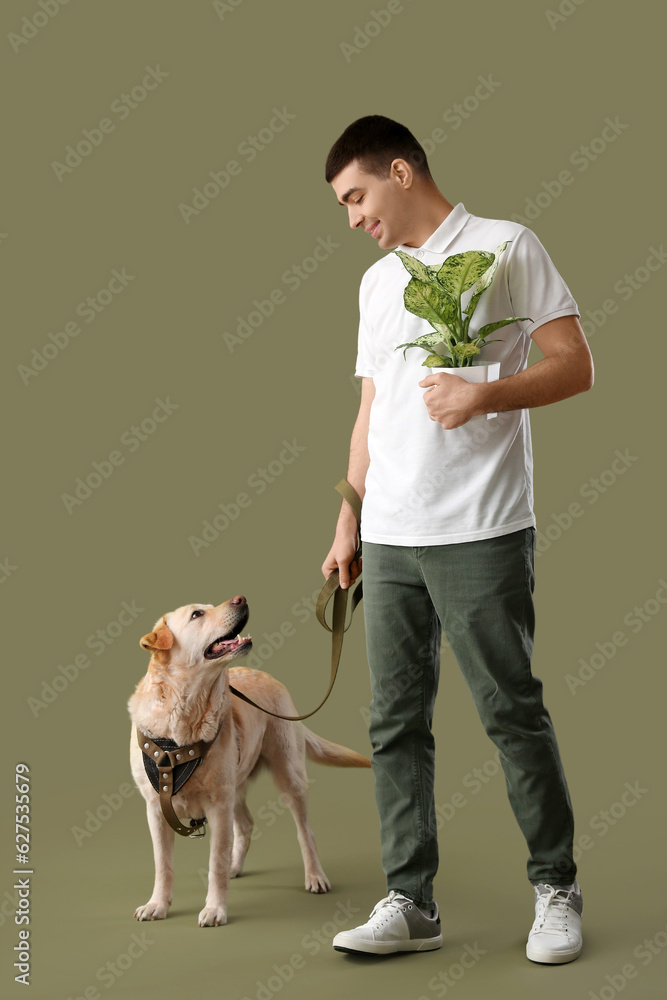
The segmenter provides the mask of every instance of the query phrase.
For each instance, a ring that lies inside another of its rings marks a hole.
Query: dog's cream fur
[[[226,924],[228,880],[240,874],[250,843],[253,821],[245,802],[247,785],[263,766],[268,767],[294,818],[305,869],[305,887],[312,892],[327,892],[331,887],[319,861],[307,814],[308,781],[304,758],[325,764],[349,767],[370,767],[369,758],[317,736],[301,723],[274,718],[247,704],[229,691],[229,683],[268,709],[286,715],[298,714],[286,688],[268,673],[243,667],[228,667],[234,658],[248,652],[252,641],[239,635],[249,617],[247,601],[240,595],[219,605],[191,604],[164,615],[140,643],[151,655],[148,671],[127,704],[132,721],[130,747],[132,774],[146,802],[155,862],[155,883],[150,900],[134,912],[139,921],[165,918],[172,899],[174,833],[162,814],[158,794],[147,779],[135,727],[152,737],[169,737],[180,746],[203,740],[212,743],[204,760],[171,802],[177,815],[188,826],[191,818],[206,817],[210,838],[208,895],[198,918],[200,927]],[[206,650],[217,658],[205,658]]]

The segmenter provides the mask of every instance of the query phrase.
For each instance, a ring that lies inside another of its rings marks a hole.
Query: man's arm
[[[341,588],[346,588],[360,575],[362,561],[352,562],[356,549],[357,522],[355,513],[347,501],[343,499],[337,524],[334,542],[322,566],[323,575],[327,578],[338,568]],[[368,440],[368,431],[371,405],[375,394],[373,379],[365,376],[362,380],[362,390],[360,407],[351,438],[349,461],[346,478],[363,500],[365,491],[365,480],[369,465]]]
[[[428,376],[418,383],[422,387],[435,386],[423,395],[431,419],[438,421],[447,429],[455,428],[467,422],[473,416],[502,411],[532,408],[556,402],[590,389],[595,381],[592,355],[577,316],[571,315],[552,320],[538,327],[531,336],[545,357],[524,371],[490,383],[470,384],[450,374],[436,373]]]

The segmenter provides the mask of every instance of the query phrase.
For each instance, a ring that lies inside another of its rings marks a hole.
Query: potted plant
[[[454,373],[469,382],[488,382],[499,378],[500,362],[483,362],[480,357],[483,348],[490,334],[509,324],[520,321],[531,321],[531,317],[511,317],[486,324],[472,337],[469,332],[470,322],[482,295],[491,284],[501,255],[511,241],[504,241],[493,253],[486,251],[468,251],[449,256],[442,264],[428,265],[402,251],[394,250],[412,277],[404,291],[404,303],[407,310],[428,321],[433,329],[412,342],[398,345],[396,349],[403,348],[405,354],[410,347],[420,347],[429,353],[422,364],[431,370]],[[462,295],[474,287],[466,306],[462,306]],[[488,418],[498,415],[489,413]]]

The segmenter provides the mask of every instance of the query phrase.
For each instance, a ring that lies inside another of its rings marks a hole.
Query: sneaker
[[[377,903],[366,923],[350,930],[341,931],[333,939],[333,949],[346,952],[378,954],[386,954],[395,952],[436,950],[442,946],[443,941],[437,904],[433,902],[433,914],[427,917],[411,899],[392,889],[389,895]]]
[[[527,957],[534,962],[549,964],[561,964],[576,960],[582,949],[581,915],[583,910],[583,902],[579,885],[576,880],[571,889],[541,883],[535,887],[535,920],[529,934],[526,950]]]

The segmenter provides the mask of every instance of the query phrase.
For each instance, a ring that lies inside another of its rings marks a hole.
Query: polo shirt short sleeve
[[[579,312],[567,286],[535,233],[526,228],[521,228],[507,249],[507,282],[512,312],[507,315],[531,316],[534,321],[520,324],[522,331],[529,336],[541,325],[556,318]]]
[[[533,525],[532,450],[528,409],[500,412],[496,418],[475,417],[459,428],[447,430],[429,417],[418,382],[428,373],[422,364],[426,356],[422,349],[396,350],[397,345],[411,341],[431,330],[430,323],[406,311],[402,295],[410,277],[396,253],[388,253],[364,272],[359,289],[360,317],[355,375],[374,378],[375,395],[371,407],[368,440],[370,460],[362,509],[361,541],[414,546],[447,544],[489,538]],[[500,361],[500,378],[525,370],[532,334],[541,325],[559,316],[580,315],[576,301],[534,232],[517,223],[472,216],[459,202],[421,248],[398,246],[427,264],[441,263],[448,255],[469,250],[495,250],[500,243],[511,241],[500,259],[492,284],[481,298],[469,328],[473,335],[484,324],[516,315],[530,317],[529,321],[512,323],[491,335],[498,341],[485,347],[483,361]]]
[[[373,377],[375,370],[373,363],[372,350],[372,344],[366,320],[366,315],[364,281],[365,275],[361,283],[359,293],[359,309],[360,313],[358,343],[358,350],[355,371],[355,375],[362,377]]]

